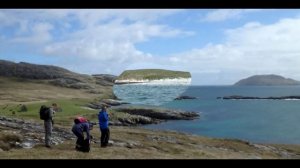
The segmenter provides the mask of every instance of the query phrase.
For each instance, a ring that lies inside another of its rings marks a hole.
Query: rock
[[[231,96],[217,97],[217,99],[223,99],[227,100],[230,99],[228,100],[232,99],[234,100],[245,99],[264,99],[279,100],[297,99],[300,99],[300,96],[289,96],[273,97],[259,97],[243,96],[237,95],[233,95]]]
[[[94,74],[96,75],[92,75],[96,80],[96,84],[102,85],[105,86],[113,86],[114,82],[117,77],[117,76],[106,74]]]
[[[101,104],[91,103],[84,106],[86,106],[86,107],[94,109],[101,109]]]
[[[23,142],[21,145],[22,148],[28,149],[33,148],[34,144],[33,142]]]
[[[117,100],[109,99],[104,99],[100,102],[102,102],[108,105],[113,106],[118,106],[124,104],[130,104],[128,103]]]
[[[198,99],[196,97],[188,96],[180,96],[178,97],[173,100],[177,100],[190,99]]]
[[[11,141],[11,145],[12,147],[31,148],[38,144],[44,143],[44,128],[43,124],[35,123],[18,119],[13,119],[5,117],[1,117],[0,120],[0,128],[2,128],[10,134],[14,135],[15,136],[10,136]],[[62,143],[66,140],[73,140],[75,136],[68,130],[67,130],[60,128],[54,127],[53,131],[52,138],[53,145],[57,145]]]
[[[113,146],[114,142],[115,141],[109,140],[108,142],[108,146]]]
[[[179,119],[187,120],[194,119],[200,116],[199,115],[199,114],[195,112],[191,112],[176,110],[159,108],[155,108],[139,107],[131,106],[133,107],[123,107],[115,108],[116,111],[123,112],[134,115],[138,115],[142,116],[149,117],[152,119],[167,120],[181,120]]]
[[[19,112],[27,112],[27,106],[25,105],[21,105]]]
[[[151,135],[147,136],[147,139],[154,141],[163,141],[171,143],[175,143],[180,144],[176,141],[178,140],[174,137],[168,136],[160,136],[152,135],[150,136]]]
[[[109,125],[118,126],[123,126],[123,123],[119,121],[111,121],[110,120]]]
[[[112,145],[116,146],[121,147],[126,147],[127,145],[127,143],[121,142],[117,142]]]

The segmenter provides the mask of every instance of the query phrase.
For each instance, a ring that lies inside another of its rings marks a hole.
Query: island
[[[300,81],[299,81],[292,79],[283,77],[278,75],[271,74],[269,75],[256,75],[243,79],[239,81],[234,84],[236,86],[276,86],[293,85],[300,85]]]

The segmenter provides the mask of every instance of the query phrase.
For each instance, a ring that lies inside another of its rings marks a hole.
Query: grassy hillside
[[[94,85],[97,92],[95,93],[91,92],[90,90],[80,89],[67,88],[53,85],[44,80],[34,80],[18,78],[0,77],[0,105],[3,104],[12,103],[16,104],[20,103],[35,102],[45,101],[53,99],[68,99],[77,98],[88,99],[92,100],[96,98],[109,98],[113,96],[112,87],[108,86]]]
[[[149,79],[147,80],[163,79],[167,78],[171,79],[178,78],[191,78],[191,74],[188,72],[179,71],[175,71],[159,69],[141,69],[137,70],[127,70],[122,73],[117,79],[118,80],[125,80],[129,79],[142,80]]]

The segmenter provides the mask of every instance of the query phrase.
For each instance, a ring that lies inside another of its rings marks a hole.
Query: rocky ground
[[[215,158],[222,159],[230,158],[241,159],[263,159],[267,158],[272,159],[278,158],[285,159],[300,159],[300,147],[296,145],[285,145],[257,144],[239,140],[210,138],[174,132],[149,130],[136,127],[121,127],[111,126],[111,133],[110,146],[106,148],[100,148],[99,141],[99,129],[93,129],[91,134],[95,137],[91,147],[91,152],[87,154],[76,152],[74,148],[75,138],[70,131],[69,128],[55,127],[53,135],[54,145],[52,149],[48,149],[43,146],[43,140],[44,132],[42,123],[27,121],[16,119],[0,117],[0,158],[23,158],[44,159],[59,158],[63,159],[70,158],[109,159],[124,158],[134,159],[153,158],[161,159],[184,158],[211,159]]]
[[[41,123],[26,121],[19,119],[10,118],[4,117],[0,117],[0,129],[2,133],[4,133],[19,136],[19,138],[13,139],[17,141],[13,142],[9,142],[12,148],[13,147],[31,148],[39,144],[44,144],[44,128],[43,123]],[[68,130],[62,129],[63,128],[54,127],[53,132],[53,143],[56,145],[62,143],[66,140],[70,140],[75,139],[74,135]]]

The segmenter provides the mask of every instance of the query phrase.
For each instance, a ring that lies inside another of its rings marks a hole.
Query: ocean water
[[[113,91],[116,96],[126,102],[133,103],[131,104],[148,105],[152,105],[157,106],[162,105],[174,100],[175,98],[179,96],[183,93],[188,89],[189,85],[172,85],[152,84],[124,84],[120,85],[114,85],[113,87]]]
[[[142,127],[153,129],[173,130],[188,133],[205,136],[223,138],[234,138],[259,143],[271,143],[294,144],[300,144],[300,100],[230,100],[216,99],[219,97],[235,95],[265,97],[274,96],[281,96],[300,95],[300,86],[191,86],[182,94],[185,95],[197,97],[199,99],[189,100],[171,100],[160,104],[160,106],[164,107],[200,112],[200,118],[195,120],[181,121],[170,121],[159,124],[147,125]],[[156,92],[158,98],[160,93],[161,92]]]

